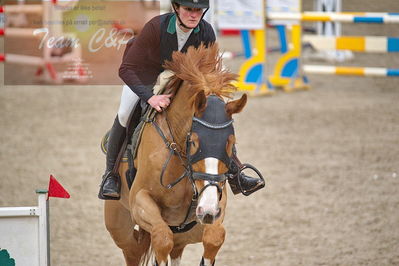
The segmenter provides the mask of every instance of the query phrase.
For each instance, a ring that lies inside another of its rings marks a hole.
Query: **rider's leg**
[[[123,87],[120,105],[119,107],[118,114],[115,120],[110,132],[108,142],[108,146],[106,158],[106,169],[105,173],[103,177],[105,179],[102,184],[102,195],[113,198],[119,198],[120,194],[120,179],[119,174],[115,170],[118,166],[116,165],[118,156],[121,151],[122,146],[124,141],[126,137],[126,129],[129,117],[134,108],[139,101],[139,97],[125,84]]]
[[[236,194],[242,192],[241,189],[248,195],[264,187],[266,182],[260,178],[254,178],[246,175],[240,171],[243,165],[238,158],[235,146],[233,148],[233,154],[228,174],[229,178],[228,180],[233,193]]]
[[[106,158],[106,168],[105,173],[103,176],[104,180],[102,188],[102,194],[105,196],[117,198],[119,197],[120,187],[120,179],[118,173],[114,170],[118,156],[126,136],[126,128],[121,125],[117,116],[114,121],[113,125],[109,134]]]

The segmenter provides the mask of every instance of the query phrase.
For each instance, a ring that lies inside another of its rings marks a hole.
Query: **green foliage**
[[[0,265],[3,266],[15,266],[15,261],[14,259],[10,257],[10,255],[6,249],[0,249]]]

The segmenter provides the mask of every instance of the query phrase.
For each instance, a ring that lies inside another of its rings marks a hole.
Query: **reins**
[[[187,223],[191,214],[194,212],[198,203],[199,194],[192,177],[193,173],[191,165],[188,161],[188,156],[183,154],[182,155],[182,150],[178,149],[178,145],[175,141],[171,129],[169,121],[166,110],[164,110],[166,123],[169,131],[172,138],[172,142],[168,141],[168,140],[160,127],[155,120],[151,121],[152,125],[154,126],[166,145],[166,148],[169,149],[169,154],[167,158],[162,167],[160,178],[160,183],[164,188],[168,189],[172,188],[179,183],[186,177],[188,177],[192,186],[193,191],[193,195],[190,204],[183,222],[178,226],[170,226],[173,233],[180,233],[185,232],[189,230],[196,225],[197,222],[195,220],[189,223]],[[165,185],[163,181],[164,174],[171,159],[173,155],[177,155],[185,170],[181,176],[171,183]],[[183,159],[184,156],[187,161],[186,163]],[[189,135],[186,137],[189,138]],[[188,140],[185,141],[188,142]]]
[[[223,190],[227,176],[224,174],[211,174],[193,171],[192,166],[195,163],[205,158],[206,154],[201,154],[201,143],[197,151],[192,156],[190,151],[192,146],[191,135],[192,132],[199,134],[210,131],[217,130],[221,134],[230,134],[233,130],[232,125],[233,121],[231,118],[220,123],[210,122],[194,116],[192,118],[193,125],[192,126],[186,137],[185,150],[183,151],[175,139],[174,135],[173,135],[167,110],[163,110],[164,117],[171,140],[168,139],[163,131],[154,118],[149,121],[153,125],[164,142],[169,151],[168,156],[163,164],[160,175],[160,182],[161,186],[167,189],[171,189],[187,177],[191,184],[193,193],[191,201],[184,220],[179,226],[175,227],[171,226],[172,231],[175,233],[184,232],[189,230],[195,225],[196,221],[188,222],[197,207],[199,198],[206,188],[211,186],[215,186],[219,195],[219,200],[221,200]],[[164,175],[173,155],[176,155],[184,168],[184,172],[179,177],[169,184],[165,185],[164,180]],[[227,164],[228,166],[231,158],[224,154],[215,157]],[[195,180],[202,180],[207,182],[199,192],[195,184]],[[178,84],[180,89],[182,83]],[[206,146],[204,146],[205,150],[206,152]]]
[[[172,142],[169,141],[158,124],[157,125],[156,121],[151,121],[152,124],[155,128],[163,140],[165,144],[167,149],[169,149],[169,154],[166,160],[163,165],[160,176],[160,183],[164,188],[169,189],[170,189],[176,185],[187,176],[189,176],[190,172],[190,167],[184,162],[183,157],[187,158],[186,154],[182,154],[182,150],[181,150],[176,142],[172,133],[168,117],[167,116],[167,112],[168,111],[164,110],[166,123],[170,134],[172,139]],[[184,173],[181,176],[171,183],[167,185],[164,184],[163,179],[165,172],[170,161],[173,155],[177,155],[182,164],[182,165],[185,169]]]

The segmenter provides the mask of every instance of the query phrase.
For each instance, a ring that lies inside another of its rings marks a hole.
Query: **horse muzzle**
[[[220,217],[221,213],[221,209],[220,207],[214,210],[206,209],[205,209],[202,207],[198,206],[196,210],[196,214],[197,218],[201,223],[202,224],[212,224]]]

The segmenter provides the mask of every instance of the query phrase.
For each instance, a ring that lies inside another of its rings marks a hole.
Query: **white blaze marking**
[[[204,211],[204,212],[208,212],[216,214],[218,210],[218,197],[217,188],[214,186],[208,186],[202,194],[198,207],[202,207]],[[215,158],[206,158],[205,161],[205,172],[209,174],[218,174],[218,160]],[[205,185],[209,184],[209,182],[205,181]]]
[[[218,174],[218,160],[215,158],[210,157],[205,159],[205,172],[209,174]]]

